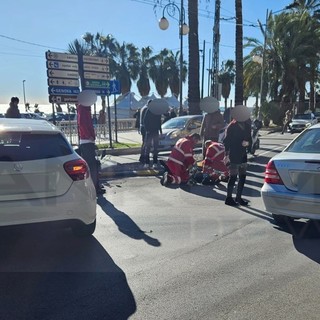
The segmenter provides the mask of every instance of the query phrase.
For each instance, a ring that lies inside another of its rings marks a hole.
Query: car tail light
[[[272,184],[282,184],[283,186],[283,182],[275,166],[273,161],[269,161],[266,167],[265,174],[265,180],[264,178],[265,183]]]
[[[76,159],[78,160],[73,160],[65,163],[64,166],[64,168],[67,174],[75,181],[83,180],[89,177],[89,171],[87,163],[84,160],[80,159]]]

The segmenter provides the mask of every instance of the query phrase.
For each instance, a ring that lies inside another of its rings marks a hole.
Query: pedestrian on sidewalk
[[[227,187],[227,196],[225,200],[225,205],[234,206],[240,205],[247,206],[249,202],[242,198],[242,193],[245,185],[247,165],[247,148],[252,144],[251,139],[251,128],[248,121],[250,118],[250,111],[246,106],[238,105],[234,107],[231,113],[233,119],[228,126],[226,130],[226,135],[223,142],[225,147],[225,157],[224,161],[226,165],[228,165],[230,174]],[[232,197],[233,191],[238,178],[236,197],[235,201]]]
[[[292,113],[291,109],[290,109],[286,111],[285,116],[283,122],[283,126],[281,134],[285,134],[283,133],[286,132],[289,125],[292,120]]]
[[[9,107],[6,112],[5,117],[8,118],[21,118],[21,116],[18,105],[19,101],[19,98],[17,97],[12,97],[10,103],[9,102]]]

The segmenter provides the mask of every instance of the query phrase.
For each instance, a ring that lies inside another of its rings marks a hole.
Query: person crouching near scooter
[[[188,183],[190,175],[189,174],[189,169],[193,166],[195,162],[193,150],[195,146],[201,139],[200,134],[194,133],[186,137],[179,139],[173,148],[169,156],[166,166],[169,172],[165,172],[161,180],[161,184],[165,186],[169,184],[177,184]]]
[[[205,145],[206,152],[205,153],[205,157],[202,164],[202,172],[205,178],[209,179],[214,182],[218,182],[222,181],[227,182],[229,177],[229,170],[224,162],[225,154],[225,146],[221,143],[215,142],[211,140],[206,140]]]

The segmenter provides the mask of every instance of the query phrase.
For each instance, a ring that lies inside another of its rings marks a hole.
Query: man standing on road
[[[219,135],[220,131],[224,126],[224,120],[222,114],[221,115],[219,108],[217,111],[210,113],[205,114],[205,115],[202,122],[200,132],[200,136],[203,137],[203,159],[205,156],[205,143],[208,139],[209,140],[217,142],[219,141]]]
[[[195,146],[201,139],[199,134],[194,133],[186,137],[179,139],[173,148],[167,161],[166,165],[170,172],[165,172],[163,177],[161,180],[161,184],[165,186],[169,184],[176,184],[187,183],[189,180],[189,170],[195,162],[193,150]]]
[[[102,194],[106,192],[100,187],[99,178],[99,168],[98,163],[96,159],[96,155],[95,134],[94,128],[92,120],[91,110],[91,106],[96,100],[96,95],[90,91],[85,90],[78,94],[77,115],[77,120],[79,131],[79,138],[80,142],[79,149],[81,157],[86,161],[88,165],[90,170],[90,174],[96,190],[96,194]]]
[[[158,164],[158,152],[159,138],[159,134],[162,134],[161,121],[161,114],[154,114],[148,107],[144,117],[143,124],[145,131],[144,154],[144,163],[145,168],[150,167],[150,155],[151,147],[153,147],[153,169],[157,168]]]
[[[141,147],[140,154],[139,162],[144,164],[145,162],[145,140],[146,132],[144,124],[146,114],[149,103],[153,100],[149,99],[151,100],[148,100],[147,104],[142,107],[140,111],[139,127],[138,131],[142,136],[142,143]]]

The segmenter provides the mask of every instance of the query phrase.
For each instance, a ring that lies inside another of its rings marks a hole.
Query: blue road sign
[[[109,83],[109,87],[107,87],[107,91],[109,95],[114,94],[121,94],[121,92],[120,81],[116,80],[110,80],[108,81]]]
[[[48,89],[48,93],[51,95],[75,95],[79,93],[80,93],[80,89],[77,87],[61,87],[49,86]]]

